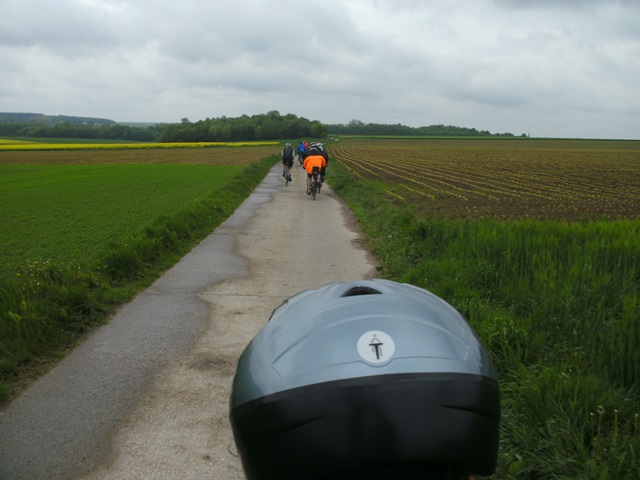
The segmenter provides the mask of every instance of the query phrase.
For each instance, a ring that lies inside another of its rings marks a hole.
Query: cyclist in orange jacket
[[[326,165],[326,161],[324,157],[320,151],[312,149],[310,149],[304,161],[303,166],[307,173],[307,194],[310,195],[311,183],[311,179],[315,167],[319,173]]]

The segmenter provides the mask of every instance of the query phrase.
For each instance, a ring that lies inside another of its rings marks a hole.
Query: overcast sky
[[[259,114],[274,110],[328,123],[349,123],[353,118],[367,123],[398,123],[415,127],[442,124],[541,137],[619,138],[640,139],[640,0],[116,0],[0,0],[0,111],[100,117],[118,121],[163,122]]]

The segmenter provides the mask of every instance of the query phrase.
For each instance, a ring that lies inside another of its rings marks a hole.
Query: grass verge
[[[87,332],[106,321],[119,305],[129,300],[166,270],[223,222],[246,198],[278,159],[273,156],[251,165],[206,197],[190,203],[173,214],[160,216],[137,234],[112,241],[92,258],[79,262],[31,261],[17,272],[0,274],[0,401],[5,402],[18,392],[28,379],[48,366]]]
[[[338,162],[333,162],[331,187],[347,202],[365,232],[370,249],[380,262],[380,276],[416,285],[436,293],[459,310],[471,323],[489,350],[498,368],[502,399],[501,447],[496,478],[533,479],[551,478],[582,479],[635,479],[640,468],[640,301],[640,221],[597,221],[580,223],[478,220],[474,221],[444,220],[417,216],[410,207],[385,193],[386,185],[352,178]]]

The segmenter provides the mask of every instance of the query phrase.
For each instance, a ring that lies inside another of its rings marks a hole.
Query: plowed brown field
[[[0,164],[123,164],[127,163],[146,164],[179,163],[221,165],[243,165],[258,161],[263,158],[279,153],[279,146],[248,146],[204,148],[166,148],[124,149],[120,150],[106,149],[21,151],[0,151]]]
[[[632,141],[507,139],[459,140],[345,139],[332,146],[330,153],[356,176],[385,183],[390,195],[408,201],[420,212],[443,218],[467,218],[494,217],[507,220],[523,218],[577,221],[604,217],[635,219],[640,218],[640,142]]]

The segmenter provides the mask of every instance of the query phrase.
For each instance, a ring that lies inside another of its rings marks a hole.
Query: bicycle
[[[288,182],[289,184],[292,180],[290,171],[293,166],[293,160],[289,161],[284,161],[283,159],[283,175],[285,179],[285,187],[288,187]]]
[[[312,200],[315,200],[316,196],[316,194],[319,194],[322,186],[320,181],[319,180],[319,172],[315,170],[312,174],[312,178],[310,191],[311,191]]]

